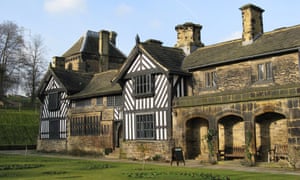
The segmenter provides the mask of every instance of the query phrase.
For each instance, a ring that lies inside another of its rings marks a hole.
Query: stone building
[[[188,96],[177,98],[173,103],[173,131],[175,144],[184,148],[186,158],[195,159],[207,159],[210,151],[208,147],[207,136],[208,132],[214,132],[213,154],[218,155],[234,154],[234,149],[241,148],[250,154],[252,161],[259,160],[273,160],[271,152],[276,147],[285,147],[289,157],[296,157],[299,162],[300,134],[300,108],[299,101],[300,94],[299,87],[300,77],[299,68],[300,26],[287,27],[268,32],[263,32],[263,21],[262,14],[264,10],[252,4],[248,4],[240,8],[242,15],[243,33],[241,39],[200,47],[184,59],[182,68],[193,74],[188,87]],[[240,156],[236,153],[236,158]]]
[[[101,154],[104,152],[108,153],[119,147],[120,143],[120,139],[122,139],[122,129],[121,124],[122,116],[120,108],[122,103],[122,90],[119,84],[112,84],[111,81],[118,71],[116,70],[110,70],[95,74],[88,85],[80,92],[69,97],[72,103],[69,113],[69,117],[68,126],[70,130],[68,136],[68,152],[78,153]]]
[[[201,41],[201,25],[190,23],[175,26],[177,41],[174,47],[167,47],[157,40],[140,41],[138,36],[135,46],[127,59],[115,47],[115,33],[101,31],[99,35],[89,32],[65,53],[63,57],[55,57],[55,67],[48,73],[40,90],[40,98],[43,104],[38,148],[45,150],[60,149],[51,144],[61,138],[66,151],[73,152],[101,153],[106,150],[112,151],[120,146],[120,158],[139,158],[158,156],[170,161],[173,147],[182,147],[186,159],[209,160],[209,156],[215,160],[245,158],[251,162],[276,160],[284,158],[294,165],[299,167],[300,161],[300,52],[300,25],[264,32],[262,14],[264,10],[250,3],[241,7],[243,32],[241,38],[206,46]],[[57,67],[65,72],[72,73],[76,72],[87,78],[83,86],[76,86],[76,92],[69,88],[69,81],[55,73]],[[63,118],[52,126],[52,122],[60,110],[57,101],[61,104],[63,99],[66,103]],[[65,92],[66,96],[59,101],[53,92]],[[85,49],[97,49],[97,53],[91,54]],[[57,100],[50,103],[49,97]],[[51,135],[51,129],[55,132],[55,136]],[[100,43],[105,39],[109,43]]]

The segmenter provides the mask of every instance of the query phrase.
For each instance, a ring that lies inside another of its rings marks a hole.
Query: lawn
[[[212,179],[270,179],[274,180],[279,179],[299,179],[299,176],[276,174],[231,171],[227,170],[217,170],[197,168],[190,168],[182,166],[177,167],[173,166],[155,165],[146,163],[144,170],[142,164],[138,162],[132,163],[109,162],[97,160],[77,159],[50,157],[44,157],[36,155],[14,155],[0,154],[0,179],[28,179],[32,180],[37,179],[92,179],[122,180],[131,179],[146,179],[165,180],[172,179],[176,180],[203,179],[207,180]]]

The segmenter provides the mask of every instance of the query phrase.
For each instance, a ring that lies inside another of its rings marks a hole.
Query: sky
[[[242,21],[240,7],[249,3],[253,4],[260,7],[265,10],[263,17],[264,31],[267,32],[282,27],[287,27],[300,24],[300,1],[296,0],[198,0],[0,0],[1,4],[0,9],[0,23],[7,21],[11,21],[24,28],[24,33],[33,35],[37,34],[41,36],[46,47],[45,61],[51,62],[53,56],[60,56],[66,51],[88,30],[96,31],[105,30],[113,31],[117,32],[117,47],[127,56],[135,45],[135,38],[138,33],[141,41],[145,41],[148,39],[156,39],[162,41],[163,45],[173,47],[176,42],[177,35],[175,30],[175,26],[187,22],[191,22],[202,25],[201,36],[201,40],[205,45],[209,45],[233,39],[241,38],[242,26]]]

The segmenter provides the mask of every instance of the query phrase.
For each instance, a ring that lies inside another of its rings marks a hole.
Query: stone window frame
[[[75,108],[82,108],[87,107],[92,105],[91,99],[85,99],[81,100],[75,101]]]
[[[89,135],[98,136],[100,133],[100,126],[101,117],[97,115],[82,115],[80,116],[75,116],[71,118],[70,125],[70,135],[73,136],[84,136]]]
[[[103,97],[98,97],[97,96],[96,101],[97,106],[103,106]]]
[[[216,89],[217,87],[217,75],[216,71],[207,71],[205,72],[204,73],[204,89]]]
[[[257,64],[257,81],[260,82],[268,82],[273,81],[274,78],[273,73],[273,67],[272,62],[264,62],[266,63],[261,63]]]

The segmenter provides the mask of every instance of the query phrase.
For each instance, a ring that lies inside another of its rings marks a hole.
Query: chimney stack
[[[111,43],[115,46],[116,46],[116,41],[117,33],[113,31],[110,31],[109,34],[109,38]]]
[[[263,14],[264,10],[252,4],[248,4],[243,6],[239,9],[242,11],[242,18],[243,30],[242,37],[243,45],[245,45],[252,44],[259,36],[263,34],[263,25],[262,12]]]
[[[100,57],[99,64],[99,72],[102,72],[108,70],[109,52],[109,39],[110,33],[108,31],[104,30],[103,30],[99,32],[99,53]]]
[[[202,28],[203,27],[199,24],[196,24],[189,22],[186,23],[181,25],[177,25],[175,28],[175,29],[177,32],[177,42],[174,47],[178,47],[183,49],[186,55],[188,55],[199,47],[200,47],[204,46],[202,42],[201,41],[201,36],[200,32]]]
[[[65,69],[65,58],[63,57],[54,56],[52,59],[52,65],[50,65],[54,68],[59,69]]]

